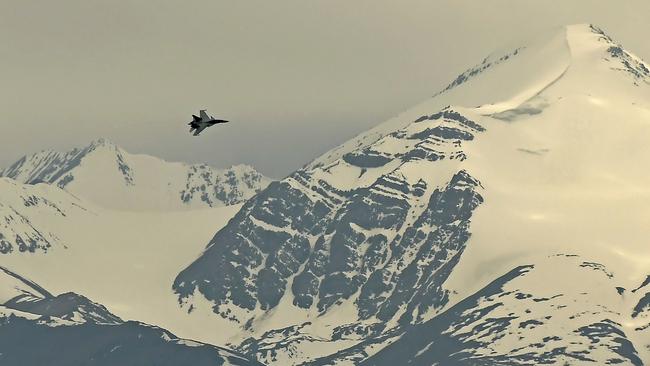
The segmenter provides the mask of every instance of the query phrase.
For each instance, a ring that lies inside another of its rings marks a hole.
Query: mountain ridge
[[[216,169],[204,164],[188,164],[168,161],[144,154],[130,154],[109,140],[101,138],[94,141],[84,148],[76,148],[67,152],[59,152],[52,150],[44,150],[31,155],[26,155],[10,166],[0,171],[0,175],[28,184],[43,183],[52,184],[104,207],[131,210],[172,210],[220,206],[241,203],[256,193],[270,182],[270,178],[265,177],[246,164],[235,165],[227,169]]]

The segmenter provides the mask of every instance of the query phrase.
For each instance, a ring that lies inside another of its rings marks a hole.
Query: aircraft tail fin
[[[194,122],[198,122],[201,121],[201,118],[195,115],[192,115]]]

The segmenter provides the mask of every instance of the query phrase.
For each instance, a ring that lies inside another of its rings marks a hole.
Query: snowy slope
[[[237,212],[241,205],[164,212],[158,211],[128,211],[107,209],[79,199],[58,187],[45,184],[22,184],[7,178],[0,178],[0,233],[3,238],[3,247],[10,249],[0,253],[0,265],[11,268],[55,292],[64,293],[71,290],[88,296],[100,302],[122,319],[143,321],[162,326],[181,336],[212,343],[225,338],[213,330],[221,325],[220,320],[197,311],[190,314],[180,307],[171,287],[176,274],[198,256],[215,228],[222,226]],[[30,289],[24,289],[18,281],[15,286],[9,283],[0,291],[0,300],[6,300]]]
[[[31,185],[24,185],[7,178],[0,178],[0,255],[15,252],[45,252],[56,247],[63,248],[67,245],[57,234],[57,228],[64,223],[74,221],[77,217],[91,214],[77,198],[57,188],[45,184]]]
[[[577,357],[628,364],[650,363],[647,286],[631,294],[650,273],[650,221],[650,174],[644,165],[650,158],[650,67],[623,49],[596,27],[576,24],[491,55],[436,96],[336,148],[254,197],[209,243],[203,255],[178,275],[173,287],[188,310],[208,299],[217,317],[226,319],[241,332],[230,339],[240,343],[240,350],[271,364],[356,364],[392,342],[396,344],[367,361],[371,364],[394,364],[395,360],[428,357],[422,364],[456,362],[469,365],[477,359],[507,364],[576,361]],[[428,323],[451,334],[442,341],[435,331],[417,332]],[[445,342],[452,342],[468,354],[446,353]],[[427,342],[421,350],[410,347],[409,336]],[[572,254],[566,262],[556,255]],[[487,335],[471,336],[484,329]]]
[[[251,166],[239,165],[223,170],[215,169],[204,164],[196,165],[168,162],[148,155],[130,154],[108,140],[100,139],[83,148],[63,153],[52,151],[43,151],[23,158],[1,172],[0,176],[9,177],[21,182],[30,184],[43,182],[55,185],[82,198],[87,199],[103,207],[132,210],[172,210],[229,205],[243,202],[268,185],[270,180],[257,172]]]
[[[108,365],[178,365],[182,364],[203,365],[222,365],[261,366],[258,362],[251,361],[229,350],[179,338],[164,329],[137,322],[125,322],[108,311],[105,307],[77,294],[70,293],[54,296],[34,283],[0,266],[0,342],[0,364],[5,365]],[[15,296],[4,296],[16,290]]]
[[[615,285],[628,282],[617,277],[606,267],[574,255],[561,255],[536,260],[535,265],[520,266],[498,278],[487,286],[427,322],[408,329],[401,338],[361,364],[366,365],[393,365],[397,364],[430,365],[436,364],[445,365],[505,364],[512,365],[566,364],[575,365],[611,364],[644,365],[639,355],[649,343],[648,320],[634,315],[633,308],[643,296],[638,292]]]

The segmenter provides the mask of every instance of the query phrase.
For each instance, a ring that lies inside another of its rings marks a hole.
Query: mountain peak
[[[140,154],[130,154],[106,138],[99,138],[83,148],[77,148],[67,152],[44,151],[21,159],[5,170],[0,172],[0,176],[10,177],[20,182],[33,184],[43,182],[53,184],[78,196],[86,198],[104,207],[136,210],[185,209],[193,207],[211,207],[235,204],[245,201],[267,185],[271,181],[252,168],[240,166],[222,170],[211,167],[206,164],[194,165],[180,163],[168,162],[156,157]]]
[[[101,147],[105,147],[117,149],[120,147],[117,144],[110,140],[104,137],[93,140],[88,146],[88,148],[93,149],[99,148]]]
[[[479,63],[463,72],[432,97],[363,133],[326,153],[306,165],[307,169],[328,165],[350,152],[380,139],[394,131],[405,127],[422,116],[434,113],[450,105],[468,108],[482,115],[491,115],[515,109],[533,100],[542,93],[549,94],[547,99],[574,98],[588,99],[595,103],[609,99],[619,99],[642,105],[646,104],[650,97],[650,66],[638,57],[618,44],[599,27],[589,24],[575,24],[540,33],[535,37],[518,41],[490,54]]]

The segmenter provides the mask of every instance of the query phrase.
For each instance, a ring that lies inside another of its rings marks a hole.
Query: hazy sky
[[[311,0],[238,1],[104,0],[0,0],[0,168],[26,154],[46,148],[67,149],[88,144],[93,139],[105,136],[132,152],[143,152],[178,161],[207,162],[220,168],[236,163],[250,163],[269,176],[282,177],[332,147],[434,94],[463,70],[479,62],[494,49],[514,40],[549,28],[574,23],[596,23],[627,49],[650,61],[650,20],[650,0],[545,0],[451,0],[447,1]],[[234,122],[207,130],[198,138],[189,135],[187,123],[200,107],[217,116]]]

